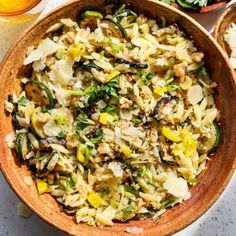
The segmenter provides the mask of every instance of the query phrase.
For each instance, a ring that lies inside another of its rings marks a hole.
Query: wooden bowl
[[[205,53],[205,57],[206,65],[209,69],[212,77],[218,84],[217,91],[215,95],[215,101],[221,113],[221,121],[223,141],[208,163],[206,169],[201,174],[199,183],[191,189],[191,193],[192,197],[183,203],[176,206],[165,213],[157,224],[150,220],[132,220],[127,223],[115,223],[113,227],[106,227],[102,228],[89,226],[85,224],[76,224],[73,216],[69,216],[63,212],[55,200],[48,194],[39,196],[34,184],[29,187],[24,184],[23,180],[25,176],[29,176],[30,172],[26,165],[21,165],[15,153],[10,151],[4,140],[7,134],[14,131],[11,120],[11,117],[6,115],[4,111],[4,103],[9,93],[19,93],[21,90],[20,80],[17,78],[30,74],[30,68],[23,66],[23,61],[26,56],[27,47],[33,45],[37,45],[43,38],[48,27],[56,23],[62,18],[69,18],[76,19],[80,12],[88,7],[100,9],[106,5],[106,0],[73,0],[55,10],[33,26],[18,39],[8,52],[3,61],[0,67],[0,76],[1,80],[0,87],[0,115],[1,119],[0,126],[0,135],[1,139],[0,146],[1,151],[0,158],[0,166],[6,178],[10,185],[20,198],[38,215],[47,222],[64,231],[72,235],[114,236],[127,235],[125,228],[129,226],[138,226],[144,229],[144,235],[169,235],[185,227],[194,221],[204,213],[218,198],[225,188],[233,173],[235,166],[236,132],[236,119],[233,118],[236,111],[236,104],[231,101],[236,101],[236,79],[233,70],[229,64],[224,52],[211,36],[196,22],[188,16],[177,10],[162,3],[152,0],[124,0],[123,2],[131,5],[135,11],[143,13],[150,17],[158,19],[164,15],[171,23],[175,22],[184,29],[187,34],[193,38],[198,49]]]
[[[231,25],[232,23],[236,23],[236,2],[231,5],[225,10],[217,21],[213,35],[214,37],[223,49],[227,54],[229,57],[231,52],[231,51],[227,43],[224,39],[224,36],[227,30]],[[235,71],[236,73],[236,68]]]

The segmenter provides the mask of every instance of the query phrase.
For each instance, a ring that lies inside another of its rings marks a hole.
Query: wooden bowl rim
[[[229,62],[227,57],[224,51],[208,31],[196,21],[185,13],[173,7],[159,1],[153,0],[144,0],[144,1],[153,3],[161,6],[167,8],[167,9],[176,13],[184,18],[197,28],[208,37],[208,38],[214,45],[223,58],[224,58],[227,65],[236,89],[236,75],[234,72],[234,70]],[[198,212],[191,218],[186,219],[186,221],[181,224],[176,226],[172,231],[168,232],[168,235],[171,235],[185,228],[195,221],[205,213],[216,201],[220,196],[225,189],[235,171],[236,167],[236,153],[232,155],[234,155],[234,161],[232,167],[225,180],[222,186],[220,186],[219,190],[210,201],[205,204],[205,208]],[[18,38],[12,45],[5,55],[0,65],[0,76],[5,64],[11,56],[13,51],[15,47],[20,41],[24,39],[25,35],[29,32],[34,30],[37,26],[40,23],[46,18],[47,18],[62,10],[65,7],[69,5],[81,1],[79,0],[71,0],[63,4],[54,9],[48,13],[38,21],[34,23],[31,27],[24,31],[22,33]],[[58,225],[52,220],[41,214],[41,212],[35,209],[33,204],[29,201],[25,199],[20,193],[14,183],[6,174],[4,166],[2,163],[2,154],[0,154],[0,170],[2,171],[3,175],[12,189],[23,202],[37,215],[47,223],[64,232],[69,233],[66,229]]]
[[[228,15],[232,12],[232,9],[235,9],[236,11],[236,2],[232,3],[229,7],[225,9],[218,19],[216,23],[215,28],[213,34],[213,36],[217,42],[218,36],[220,36],[220,28],[226,17]],[[235,21],[236,23],[236,18]]]

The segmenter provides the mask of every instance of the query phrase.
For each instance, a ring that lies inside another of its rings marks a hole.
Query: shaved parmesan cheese
[[[39,61],[35,61],[33,64],[33,69],[38,72],[41,70],[42,70],[46,67],[45,60],[41,60]]]
[[[4,104],[5,110],[9,112],[10,113],[12,113],[14,108],[13,104],[10,102],[5,101]]]
[[[75,24],[75,22],[70,19],[61,19],[61,23],[69,27],[73,27]]]
[[[199,85],[195,85],[191,87],[190,87],[188,91],[188,101],[191,103],[189,104],[195,105],[201,101],[203,97],[202,87]]]
[[[108,166],[108,168],[112,170],[113,174],[117,177],[122,177],[123,175],[123,171],[121,167],[121,163],[117,162],[110,162]]]
[[[13,132],[8,134],[7,134],[5,138],[5,141],[8,143],[6,144],[13,142],[14,142],[16,137],[15,138],[15,133]]]
[[[170,194],[174,195],[176,197],[182,197],[186,196],[188,192],[188,188],[187,181],[185,180],[181,177],[177,178],[177,177],[171,175],[170,177],[169,175],[166,181],[163,185],[163,186],[167,191]]]
[[[24,63],[22,64],[26,65],[45,57],[56,52],[61,46],[50,39],[48,38],[46,38],[39,44],[38,48],[32,51],[24,61]]]
[[[50,144],[50,145],[52,149],[62,153],[68,154],[69,152],[64,146],[57,144]]]
[[[55,78],[56,82],[60,83],[62,85],[67,85],[69,82],[73,77],[73,68],[72,68],[74,63],[72,59],[68,57],[67,57],[64,59],[60,60],[56,62],[53,68],[53,74],[51,78]]]
[[[57,23],[53,25],[45,32],[48,33],[56,31],[62,27],[64,25],[61,23]]]
[[[115,218],[116,210],[116,209],[111,206],[107,207],[102,213],[97,213],[96,216],[96,220],[102,224],[105,225],[112,226],[113,224],[112,220]]]

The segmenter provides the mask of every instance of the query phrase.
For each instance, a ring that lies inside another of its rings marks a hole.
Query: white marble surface
[[[235,202],[236,196],[236,174],[235,174],[224,192],[220,198],[204,215],[191,225],[174,235],[176,236],[236,236],[236,206]],[[33,214],[31,218],[22,218],[16,214],[16,207],[19,201],[18,198],[8,185],[1,173],[0,174],[0,236],[64,236],[67,234],[60,232],[51,226],[42,221],[39,217]],[[12,25],[7,26],[0,23],[0,60],[10,45],[22,31],[28,27],[33,22],[18,26]],[[204,15],[197,19],[201,23],[210,30],[213,24],[209,24],[209,18],[215,20],[220,12],[213,15]],[[67,0],[50,0],[44,14],[59,4]]]

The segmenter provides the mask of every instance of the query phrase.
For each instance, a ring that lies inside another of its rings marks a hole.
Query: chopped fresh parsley
[[[24,96],[22,96],[18,101],[18,105],[25,106],[26,106],[28,99]]]

